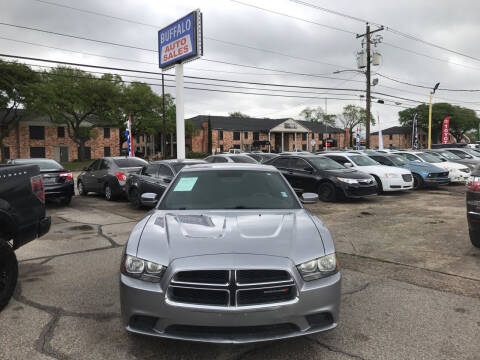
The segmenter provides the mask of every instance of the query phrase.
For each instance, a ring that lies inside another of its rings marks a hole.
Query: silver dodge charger
[[[314,193],[304,193],[300,201],[281,173],[275,167],[252,164],[203,164],[184,168],[175,178],[159,200],[151,193],[142,194],[143,202],[159,202],[134,228],[129,238],[121,261],[120,292],[123,323],[128,331],[140,334],[183,340],[224,343],[246,343],[294,337],[332,329],[338,325],[341,287],[341,276],[331,235],[323,223],[301,204],[315,202],[319,197]]]

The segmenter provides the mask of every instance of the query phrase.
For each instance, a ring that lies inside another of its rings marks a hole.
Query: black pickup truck
[[[18,265],[14,250],[43,235],[49,231],[51,222],[50,217],[46,216],[45,205],[45,192],[39,167],[35,165],[0,165],[0,311],[7,305],[15,289],[18,273]]]

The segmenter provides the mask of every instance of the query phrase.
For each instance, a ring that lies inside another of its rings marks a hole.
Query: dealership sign
[[[165,70],[174,66],[174,65],[197,59],[203,55],[202,15],[200,10],[196,10],[162,29],[158,33],[159,67]]]
[[[449,142],[449,130],[450,116],[446,116],[443,122],[442,129],[442,144],[448,144]]]

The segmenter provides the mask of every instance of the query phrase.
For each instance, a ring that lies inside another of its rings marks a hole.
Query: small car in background
[[[469,230],[470,240],[474,246],[480,248],[480,166],[477,166],[472,172],[472,176],[468,179],[467,184],[466,207],[467,205],[467,215]]]
[[[350,168],[364,172],[373,176],[377,184],[377,193],[405,190],[413,189],[413,177],[411,172],[406,169],[387,166],[382,165],[366,155],[362,154],[336,153],[326,153],[318,156],[325,156],[348,168]]]
[[[106,200],[111,201],[121,196],[126,196],[126,184],[128,175],[139,171],[149,162],[137,157],[102,157],[94,161],[81,172],[77,180],[77,190],[80,195],[85,196],[90,192],[103,194]]]
[[[212,155],[205,158],[204,160],[209,163],[246,163],[259,164],[256,160],[249,156],[245,154],[215,154],[217,155]]]
[[[447,171],[432,164],[415,161],[409,161],[400,155],[396,154],[382,153],[368,153],[369,157],[383,165],[405,168],[411,171],[414,181],[413,189],[420,189],[426,187],[435,187],[441,185],[448,185],[450,182]]]
[[[394,153],[401,155],[407,159],[407,160],[415,162],[415,161],[432,164],[449,172],[449,177],[451,182],[461,182],[465,183],[470,175],[470,170],[467,166],[452,162],[443,160],[433,155],[426,152],[420,151],[403,151],[399,152]]]
[[[319,197],[322,201],[331,202],[335,201],[339,198],[358,198],[377,194],[377,185],[373,177],[360,171],[349,169],[328,158],[310,154],[308,155],[282,155],[267,162],[266,165],[272,165],[276,167],[290,183],[296,193],[317,193]]]
[[[246,153],[246,154],[258,162],[263,164],[264,163],[280,155],[273,153],[253,152],[255,153]]]
[[[126,191],[129,200],[134,207],[137,208],[150,205],[142,203],[141,196],[144,193],[155,193],[160,197],[169,185],[176,174],[185,166],[206,163],[204,160],[194,159],[186,159],[182,160],[176,159],[168,160],[155,161],[143,167],[140,172],[130,174],[128,177],[126,187]]]
[[[74,181],[72,172],[66,169],[56,161],[52,159],[42,158],[32,158],[30,159],[18,159],[10,160],[8,164],[21,165],[38,165],[40,169],[40,173],[42,177],[45,191],[45,196],[47,200],[58,200],[63,205],[69,205],[74,194]]]

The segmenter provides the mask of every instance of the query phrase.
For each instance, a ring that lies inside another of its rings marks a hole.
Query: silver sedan
[[[134,228],[126,245],[121,264],[120,292],[123,323],[128,331],[153,336],[194,341],[226,343],[246,343],[294,337],[332,329],[338,325],[339,317],[341,278],[333,241],[328,230],[316,216],[302,206],[302,202],[316,202],[317,194],[305,193],[300,201],[281,173],[273,167],[253,164],[203,164],[182,169],[159,200],[155,194],[142,194],[144,201],[158,202],[155,209],[143,218]]]

